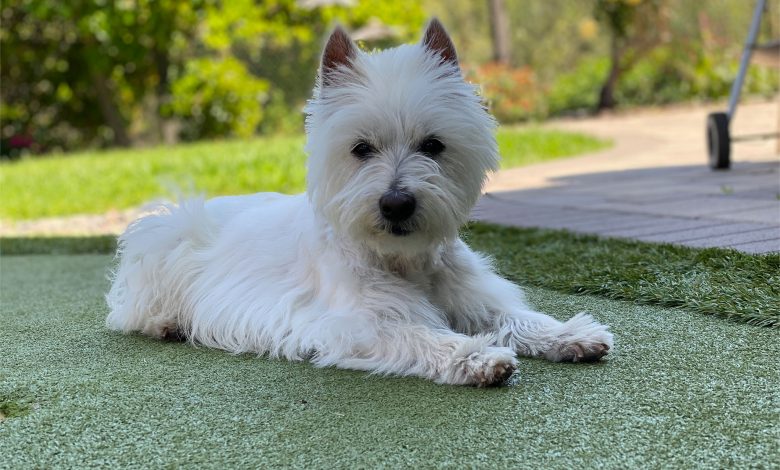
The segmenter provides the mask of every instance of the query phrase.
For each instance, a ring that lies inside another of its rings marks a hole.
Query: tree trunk
[[[160,50],[159,45],[155,45],[152,51],[153,57],[158,78],[157,86],[156,87],[158,96],[164,96],[167,94],[168,82],[168,77],[169,59],[167,53]]]
[[[166,105],[170,102],[168,69],[170,62],[167,52],[155,45],[152,52],[156,69],[158,76],[158,81],[155,94],[156,106],[156,110],[155,118],[158,124],[158,140],[167,145],[172,145],[178,143],[178,132],[180,127],[176,121],[170,118],[166,118],[163,112]]]
[[[126,130],[124,121],[113,99],[113,94],[104,75],[99,71],[93,69],[92,74],[93,82],[101,113],[106,123],[113,130],[114,143],[119,146],[126,147],[130,146],[131,142]]]
[[[620,48],[618,44],[618,39],[613,35],[611,42],[611,52],[610,69],[606,79],[600,90],[599,99],[597,106],[597,112],[614,108],[616,104],[614,94],[617,83],[622,72],[620,61],[621,57]]]
[[[490,24],[491,30],[493,50],[493,60],[498,63],[509,65],[511,56],[511,40],[509,19],[504,0],[488,0]]]

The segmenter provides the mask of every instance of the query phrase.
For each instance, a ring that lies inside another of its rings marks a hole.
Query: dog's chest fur
[[[453,303],[453,289],[457,289],[459,285],[464,286],[469,283],[471,275],[469,269],[464,269],[463,260],[458,259],[458,245],[454,243],[443,243],[429,251],[409,257],[395,256],[390,255],[382,256],[373,255],[369,264],[382,273],[379,277],[387,277],[406,285],[406,289],[411,289],[422,293],[431,305],[435,306],[437,310],[444,314],[448,323],[452,324],[457,307]]]

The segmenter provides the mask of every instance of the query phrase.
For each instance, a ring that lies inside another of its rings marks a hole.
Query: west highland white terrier
[[[306,107],[308,168],[307,193],[291,196],[269,193],[190,200],[134,222],[120,238],[117,267],[108,297],[107,327],[124,332],[138,332],[158,338],[182,337],[197,344],[237,353],[253,353],[377,373],[425,377],[440,383],[484,386],[502,383],[516,369],[516,354],[571,362],[599,360],[612,346],[612,333],[583,312],[564,323],[529,308],[519,288],[496,274],[487,258],[472,251],[458,236],[480,194],[488,172],[497,169],[499,157],[494,133],[496,124],[483,105],[475,87],[462,78],[453,42],[435,18],[427,27],[420,43],[372,53],[361,52],[342,29],[336,28],[326,43],[314,95]]]

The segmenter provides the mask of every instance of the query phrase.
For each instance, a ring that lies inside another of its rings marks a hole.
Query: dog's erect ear
[[[321,69],[321,75],[323,86],[333,81],[333,76],[340,66],[344,66],[349,67],[353,59],[357,56],[358,50],[356,46],[343,29],[338,25],[330,36],[325,47],[322,58]]]
[[[444,62],[448,62],[457,65],[457,54],[453,43],[441,22],[434,17],[429,23],[425,31],[421,42],[426,48],[439,54],[442,58]]]

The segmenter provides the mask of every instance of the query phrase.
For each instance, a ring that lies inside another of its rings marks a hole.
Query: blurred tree
[[[500,83],[501,87],[483,86],[483,91],[491,104],[502,108],[501,114],[506,122],[539,118],[551,115],[590,113],[597,110],[602,89],[607,101],[611,83],[612,104],[629,106],[668,103],[686,100],[711,100],[726,97],[736,72],[740,53],[752,12],[753,1],[737,0],[649,0],[628,2],[621,6],[625,0],[551,0],[539,1],[531,0],[504,2],[510,23],[511,49],[510,68],[487,68],[480,65],[493,59],[489,3],[466,0],[426,0],[426,9],[441,18],[453,36],[462,63],[477,83]],[[780,84],[776,70],[751,65],[745,84],[746,93],[770,96],[777,91]],[[768,0],[769,14],[765,15],[763,41],[779,37],[780,0]],[[530,103],[533,109],[513,108],[509,103]],[[611,21],[618,30],[618,37],[613,43]],[[511,77],[522,77],[513,86]],[[620,10],[630,10],[631,15],[622,15]],[[514,99],[531,95],[535,99]]]
[[[59,146],[69,148],[79,144],[106,141],[123,147],[131,143],[128,126],[138,111],[137,107],[150,88],[163,97],[167,89],[169,68],[187,44],[197,23],[196,9],[199,2],[179,2],[174,0],[92,1],[79,0],[68,2],[37,0],[11,0],[3,4],[0,43],[3,51],[0,73],[4,83],[0,95],[2,101],[3,137],[16,133],[31,133],[36,141],[50,147]]]
[[[504,0],[488,0],[489,12],[493,50],[493,58],[494,62],[505,65],[509,65],[511,54],[511,41],[509,21],[509,17]]]
[[[176,122],[184,139],[232,135],[247,136],[260,129],[273,130],[262,121],[269,114],[279,123],[297,114],[312,85],[322,37],[335,20],[352,29],[377,21],[390,26],[395,37],[369,41],[368,45],[391,44],[415,36],[425,20],[419,1],[397,2],[378,0],[349,1],[341,0],[194,0],[190,1],[164,0],[5,0],[0,11],[0,47],[3,51],[0,66],[0,117],[4,141],[13,136],[31,136],[35,151],[102,145],[130,145],[135,140],[158,141]],[[300,129],[300,118],[296,118],[296,130]]]
[[[0,134],[3,153],[7,143],[34,151],[153,142],[167,138],[193,139],[301,129],[301,106],[311,91],[322,39],[336,20],[352,31],[364,48],[385,47],[416,39],[427,16],[440,16],[455,40],[461,64],[481,83],[489,101],[505,121],[542,118],[548,115],[592,111],[599,106],[655,104],[694,99],[718,99],[728,94],[751,15],[753,3],[742,0],[547,0],[503,1],[504,14],[492,17],[508,19],[509,66],[481,67],[494,59],[490,7],[494,0],[190,0],[5,0],[0,8]],[[778,72],[751,66],[745,85],[746,93],[772,94],[778,90]],[[761,41],[778,37],[780,0],[770,0]]]
[[[301,128],[301,109],[305,100],[310,96],[318,63],[322,39],[336,21],[354,32],[372,23],[385,24],[392,35],[367,38],[360,42],[367,47],[386,47],[410,40],[418,34],[426,18],[419,1],[393,2],[382,0],[347,1],[341,0],[279,0],[259,2],[249,0],[211,3],[206,11],[199,41],[205,47],[207,56],[219,58],[236,57],[245,68],[249,76],[260,77],[270,85],[255,106],[262,105],[274,119],[262,123],[262,115],[258,122],[265,131],[283,130],[287,127]],[[192,136],[215,134],[197,117],[198,109],[187,115],[185,107],[178,107],[176,112],[191,129],[185,133]]]
[[[668,29],[666,25],[666,19],[665,0],[596,0],[594,17],[603,23],[609,32],[610,46],[610,67],[606,78],[600,90],[597,110],[610,109],[616,105],[615,94],[616,86],[621,75],[632,67],[643,55],[660,43]]]

